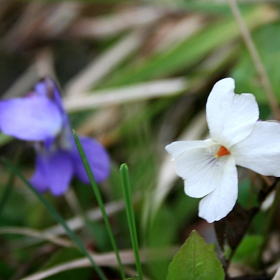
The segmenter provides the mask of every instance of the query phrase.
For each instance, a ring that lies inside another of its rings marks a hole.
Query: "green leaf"
[[[219,280],[219,279],[223,280],[225,275],[223,270],[222,265],[217,258],[214,249],[212,245],[208,245],[200,235],[195,231],[193,231],[190,236],[180,250],[175,256],[169,266],[167,280],[192,280],[196,279],[203,280],[214,279]]]
[[[245,236],[240,244],[237,249],[232,259],[233,262],[236,262],[244,264],[244,263],[254,268],[258,268],[258,264],[259,252],[258,247],[259,249],[263,241],[263,237],[259,235],[254,235],[252,236]]]
[[[127,278],[124,280],[139,280],[139,277],[137,276],[135,276],[131,278]]]

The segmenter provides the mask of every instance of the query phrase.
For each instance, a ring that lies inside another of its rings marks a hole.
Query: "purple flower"
[[[41,192],[45,192],[49,189],[54,195],[61,195],[66,191],[72,178],[76,177],[84,183],[90,183],[85,170],[73,137],[68,117],[63,107],[60,91],[54,82],[50,78],[45,78],[36,84],[33,92],[29,93],[26,97],[2,101],[0,103],[0,127],[3,133],[16,137],[23,140],[36,141],[34,145],[37,152],[35,173],[31,179],[31,182],[36,189]],[[109,157],[104,147],[96,141],[87,137],[79,137],[97,183],[104,180],[109,176],[110,168],[110,164]]]
[[[45,97],[41,97],[32,92],[27,98],[17,98],[9,100],[0,101],[0,127],[3,133],[10,135],[23,140],[32,141],[40,141],[53,138],[58,134],[62,127],[62,121],[61,114],[55,102]]]

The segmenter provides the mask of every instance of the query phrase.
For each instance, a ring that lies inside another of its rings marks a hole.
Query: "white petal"
[[[185,186],[185,193],[190,196],[198,198],[206,195],[212,192],[220,183],[222,179],[226,174],[224,172],[224,164],[230,156],[225,156],[217,158],[214,157],[219,145],[215,145],[210,148],[201,148],[189,150],[185,151],[179,158],[176,162],[175,166],[175,170],[177,174],[185,180],[184,184]]]
[[[247,138],[235,145],[231,148],[231,152],[234,158],[235,158],[236,164],[245,167],[263,175],[268,176],[280,176],[280,124],[276,122],[269,122],[261,121],[256,123],[252,132]]]
[[[199,216],[206,220],[210,223],[219,220],[223,218],[231,211],[235,204],[237,199],[238,193],[238,182],[237,171],[233,157],[228,157],[227,161],[223,164],[223,176],[219,176],[218,178],[213,178],[212,184],[217,184],[215,190],[201,200],[199,204]]]
[[[170,154],[172,155],[172,159],[176,159],[178,157],[184,152],[188,150],[196,148],[200,148],[209,147],[213,145],[213,141],[211,139],[207,139],[208,140],[185,141],[177,141],[170,144],[165,147],[166,151]]]
[[[207,120],[210,131],[211,138],[228,148],[247,137],[251,132],[255,123],[259,117],[259,112],[257,103],[254,96],[251,94],[234,94],[234,80],[231,78],[226,78],[216,83],[213,88],[207,100],[206,109]]]

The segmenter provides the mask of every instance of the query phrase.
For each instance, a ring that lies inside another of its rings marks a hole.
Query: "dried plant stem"
[[[142,30],[138,30],[133,32],[120,40],[120,41],[113,45],[113,47],[106,51],[86,67],[76,76],[67,83],[65,92],[67,96],[80,96],[84,92],[95,86],[109,73],[119,64],[129,57],[131,54],[137,50],[143,41],[144,33]]]
[[[111,202],[105,205],[105,210],[108,216],[109,217],[123,210],[124,210],[124,203],[121,199],[121,201]],[[66,220],[66,222],[69,227],[72,231],[76,231],[84,227],[85,226],[84,219],[80,216],[76,216],[76,217]],[[96,208],[86,212],[85,214],[89,220],[95,221],[102,220],[102,213],[99,207],[97,208]],[[65,234],[65,231],[63,227],[59,224],[57,225],[49,228],[45,230],[44,231],[44,232],[53,234],[56,236],[60,235]]]
[[[0,235],[5,234],[11,234],[24,235],[37,238],[40,239],[46,240],[60,246],[67,247],[73,247],[74,245],[74,243],[64,238],[56,237],[54,235],[40,231],[35,230],[27,228],[17,227],[1,227],[0,230]]]
[[[22,278],[22,280],[35,280],[44,279],[52,275],[55,275],[63,271],[84,267],[90,267],[91,265],[87,258],[83,258],[63,263],[48,269],[35,273],[32,275]],[[175,248],[164,249],[144,250],[140,250],[140,257],[142,262],[146,262],[152,260],[164,260],[169,258],[175,254],[179,249],[174,247]],[[114,267],[118,266],[118,262],[114,253],[112,252],[108,252],[110,253],[94,254],[93,253],[92,257],[99,266],[107,266]],[[120,251],[121,260],[124,265],[130,265],[134,263],[134,252],[131,250],[127,250],[123,251]]]
[[[276,97],[269,80],[264,66],[262,62],[258,52],[255,46],[249,31],[243,19],[237,4],[235,0],[228,0],[229,5],[238,25],[239,28],[242,36],[251,56],[253,62],[260,78],[261,83],[266,93],[268,100],[270,106],[272,111],[275,118],[275,119],[280,120],[280,115]]]
[[[168,79],[136,84],[132,86],[128,86],[112,90],[103,90],[97,91],[91,95],[87,95],[83,94],[78,97],[67,97],[64,101],[64,105],[67,111],[68,112],[72,112],[81,111],[98,107],[107,106],[149,99],[158,97],[169,96],[177,94],[189,88],[189,82],[184,78],[180,77],[178,78]]]

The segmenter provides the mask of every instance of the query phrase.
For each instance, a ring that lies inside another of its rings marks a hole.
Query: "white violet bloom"
[[[233,78],[225,78],[215,84],[208,98],[206,106],[206,112],[207,122],[209,127],[210,139],[194,141],[182,141],[174,142],[166,146],[166,149],[176,161],[175,166],[175,172],[184,179],[184,186],[185,192],[188,196],[196,198],[203,198],[199,204],[199,216],[210,222],[217,221],[226,216],[232,209],[236,202],[238,194],[238,178],[236,165],[244,167],[266,176],[280,176],[280,124],[276,122],[258,121],[259,117],[259,112],[258,105],[253,94],[248,93],[236,94],[234,92],[235,85]]]

